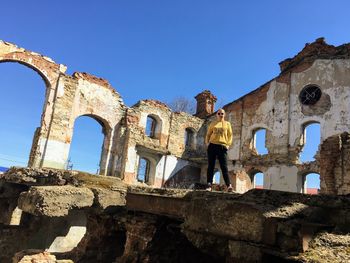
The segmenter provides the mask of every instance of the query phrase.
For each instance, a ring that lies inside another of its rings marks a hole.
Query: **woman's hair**
[[[226,114],[225,110],[223,108],[219,108],[217,111],[217,113],[221,111],[222,112],[225,114]],[[224,127],[225,119],[226,118],[222,118],[221,123],[222,121],[222,127]]]

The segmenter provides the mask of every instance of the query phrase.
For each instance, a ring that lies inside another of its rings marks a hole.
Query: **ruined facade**
[[[310,172],[320,173],[322,193],[345,194],[350,193],[350,157],[348,153],[348,136],[350,121],[350,45],[346,44],[336,47],[326,44],[322,38],[308,45],[292,59],[287,59],[280,63],[281,72],[278,76],[257,89],[224,107],[233,129],[233,143],[228,153],[230,175],[235,190],[242,193],[252,188],[255,172],[264,172],[264,188],[293,192],[303,192],[305,177]],[[153,100],[143,100],[131,107],[125,106],[120,95],[106,80],[84,73],[65,74],[66,67],[56,63],[48,58],[0,40],[0,62],[18,62],[31,68],[40,74],[46,84],[46,92],[45,103],[40,126],[35,133],[28,166],[37,168],[46,167],[65,169],[74,127],[75,120],[80,116],[90,116],[102,125],[104,136],[100,164],[100,174],[119,177],[127,183],[134,184],[140,181],[156,187],[191,187],[194,183],[206,181],[206,150],[204,139],[208,123],[215,117],[213,114],[216,97],[207,90],[197,95],[197,111],[194,116],[181,112],[174,112],[161,102]],[[310,163],[300,163],[299,156],[305,142],[305,127],[311,123],[319,123],[321,128],[321,143],[315,161]],[[255,131],[265,129],[267,154],[259,155],[254,146]],[[140,166],[145,167],[144,174],[140,175]]]
[[[30,262],[39,261],[63,263],[156,262],[350,262],[350,196],[350,156],[349,113],[350,69],[350,44],[335,47],[326,44],[322,38],[304,48],[297,56],[282,62],[280,75],[257,89],[224,107],[233,129],[233,143],[229,151],[229,171],[235,190],[245,194],[199,191],[172,188],[192,188],[195,184],[206,180],[206,148],[204,138],[208,125],[213,118],[216,98],[211,92],[205,91],[197,95],[197,111],[194,116],[181,112],[173,112],[164,103],[153,100],[143,100],[131,107],[124,105],[121,97],[106,80],[84,73],[65,74],[66,67],[55,63],[50,59],[5,42],[0,42],[0,62],[19,62],[37,71],[46,83],[46,98],[40,127],[35,132],[28,168],[12,168],[0,176],[0,262]],[[104,136],[100,165],[100,176],[65,170],[76,118],[83,115],[92,117],[102,125]],[[321,128],[321,142],[314,162],[300,162],[300,153],[305,143],[305,126],[317,122]],[[330,195],[302,196],[304,176],[311,171],[321,174],[321,192]],[[265,129],[267,154],[259,154],[255,145],[255,133],[260,129]],[[254,173],[264,172],[264,190],[252,190]]]

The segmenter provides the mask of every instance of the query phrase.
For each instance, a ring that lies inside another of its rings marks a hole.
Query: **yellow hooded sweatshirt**
[[[208,145],[208,143],[223,145],[227,148],[232,144],[232,131],[231,124],[227,121],[217,121],[217,120],[212,122],[209,126],[206,136],[205,141]]]

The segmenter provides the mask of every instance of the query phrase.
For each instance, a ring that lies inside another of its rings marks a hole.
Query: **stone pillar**
[[[198,94],[195,98],[197,101],[197,107],[195,116],[199,117],[200,118],[205,118],[209,115],[213,113],[214,111],[215,101],[216,103],[217,99],[209,90],[204,90],[204,91]]]
[[[55,102],[55,106],[49,126],[47,138],[40,140],[41,162],[40,167],[48,167],[52,168],[65,169],[69,153],[70,146],[72,138],[75,118],[72,110],[75,103],[77,87],[77,80],[70,77],[62,75],[59,80],[58,85],[58,90]]]
[[[62,87],[57,85],[58,81],[54,81],[51,83],[46,83],[46,91],[44,107],[41,119],[40,127],[36,128],[32,141],[32,145],[29,157],[28,163],[28,167],[38,168],[42,167],[42,161],[44,157],[44,146],[47,140],[49,133],[53,116],[53,107],[55,99],[57,88],[61,91]]]

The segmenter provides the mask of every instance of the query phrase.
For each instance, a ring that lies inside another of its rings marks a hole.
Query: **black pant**
[[[207,184],[212,184],[214,173],[216,158],[218,158],[223,177],[226,184],[228,187],[230,184],[230,180],[228,175],[227,160],[227,149],[226,147],[222,145],[214,144],[210,143],[207,150],[208,158],[207,180]]]

